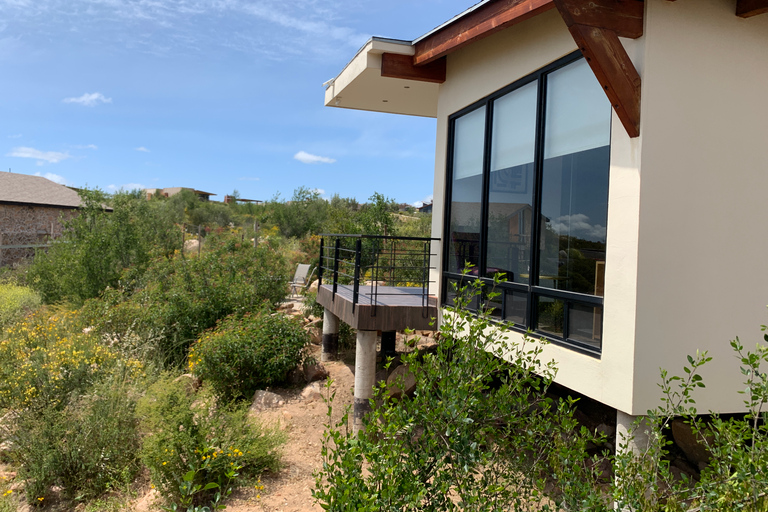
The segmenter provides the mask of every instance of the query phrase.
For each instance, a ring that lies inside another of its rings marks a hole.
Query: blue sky
[[[323,82],[336,76],[371,35],[413,40],[472,5],[472,0],[133,0],[0,0],[0,170],[26,174],[38,174],[68,185],[96,187],[106,190],[183,186],[214,192],[219,200],[237,188],[242,197],[252,199],[289,198],[298,185],[318,189],[327,198],[335,193],[365,201],[375,190],[400,202],[413,203],[431,197],[433,180],[435,120],[323,107]]]

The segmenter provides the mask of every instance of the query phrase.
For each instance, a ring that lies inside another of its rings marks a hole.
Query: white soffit
[[[386,53],[413,55],[415,50],[411,42],[390,39],[372,38],[363,47],[336,78],[326,83],[325,106],[437,118],[437,103],[439,84],[420,81],[385,77],[381,77],[381,54]]]

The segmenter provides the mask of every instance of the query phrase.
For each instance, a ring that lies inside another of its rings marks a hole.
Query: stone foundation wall
[[[3,248],[3,246],[44,244],[55,238],[59,237],[63,232],[63,221],[68,220],[78,214],[77,210],[48,207],[12,205],[0,205],[0,266],[11,265],[34,256],[35,248]]]

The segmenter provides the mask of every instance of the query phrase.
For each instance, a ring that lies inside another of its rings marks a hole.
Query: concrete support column
[[[381,338],[381,348],[382,358],[384,361],[388,357],[394,357],[396,354],[396,331],[383,331]]]
[[[323,318],[323,327],[322,342],[321,361],[324,362],[337,360],[338,356],[339,321],[339,318],[325,308]]]
[[[636,454],[644,453],[649,448],[649,428],[644,416],[633,416],[617,410],[616,425],[616,451],[618,452],[625,449],[621,447],[629,440],[629,442],[626,448]]]
[[[373,394],[373,387],[375,382],[376,364],[376,351],[377,331],[364,331],[360,330],[357,334],[356,346],[355,369],[354,404],[353,434],[356,434],[363,429],[363,425],[362,420],[364,415],[370,411],[370,404],[369,400]]]

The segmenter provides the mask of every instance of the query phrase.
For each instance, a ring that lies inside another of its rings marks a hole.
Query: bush
[[[19,286],[12,284],[4,284],[0,283],[0,333],[5,328],[18,320],[22,318],[40,305],[41,299],[39,295],[33,290],[27,287]]]
[[[186,359],[189,347],[204,330],[214,327],[218,321],[231,314],[241,316],[247,312],[277,305],[287,294],[287,270],[281,255],[266,245],[255,248],[242,244],[238,238],[211,236],[206,249],[200,257],[184,258],[179,255],[169,259],[162,258],[154,260],[144,272],[132,269],[123,273],[120,290],[105,290],[102,301],[93,301],[86,304],[85,309],[96,330],[105,335],[121,339],[130,333],[153,342],[143,348],[144,352],[160,359],[167,367],[180,367]]]
[[[82,321],[76,312],[43,308],[7,330],[7,338],[0,340],[0,408],[33,408],[37,409],[52,408],[60,409],[68,403],[71,397],[87,393],[91,386],[118,371],[124,371],[131,376],[138,376],[142,370],[142,365],[138,360],[123,358],[115,348],[105,345],[94,332],[85,332]]]
[[[48,498],[53,486],[61,486],[65,497],[69,499],[83,500],[97,496],[117,483],[124,484],[131,482],[139,469],[137,453],[139,445],[138,431],[134,415],[135,393],[124,380],[119,378],[97,385],[89,394],[81,396],[63,408],[27,409],[14,413],[12,422],[4,436],[11,441],[10,459],[20,467],[19,476],[24,480],[27,502],[36,504]]]
[[[276,470],[279,462],[278,448],[284,441],[284,433],[261,426],[248,416],[247,408],[231,405],[215,408],[213,400],[205,397],[200,398],[190,394],[186,384],[165,376],[153,384],[139,403],[137,411],[144,437],[140,452],[141,460],[150,470],[152,482],[169,503],[184,502],[190,498],[196,504],[216,500],[216,493],[224,497],[239,476],[256,478],[265,470]]]
[[[314,496],[325,510],[575,510],[606,509],[607,499],[597,494],[586,443],[600,440],[575,425],[572,400],[556,401],[546,395],[554,375],[554,364],[540,361],[541,346],[528,340],[519,346],[507,340],[502,326],[491,325],[489,313],[481,308],[476,317],[469,313],[467,306],[482,290],[478,280],[471,289],[463,289],[456,308],[446,308],[440,327],[441,341],[434,354],[419,355],[417,350],[401,357],[418,379],[414,397],[403,396],[399,401],[385,400],[386,384],[376,388],[376,400],[371,400],[372,411],[364,417],[365,433],[357,436],[349,435],[347,419],[327,427],[322,448],[323,468],[317,474]],[[498,294],[489,293],[490,301]]]
[[[190,370],[211,386],[219,397],[225,401],[241,398],[250,398],[255,391],[284,381],[289,371],[301,364],[305,356],[305,350],[309,343],[309,335],[297,321],[282,314],[269,314],[264,311],[254,315],[248,314],[241,318],[229,317],[221,322],[215,329],[205,334],[190,350],[189,361]]]

